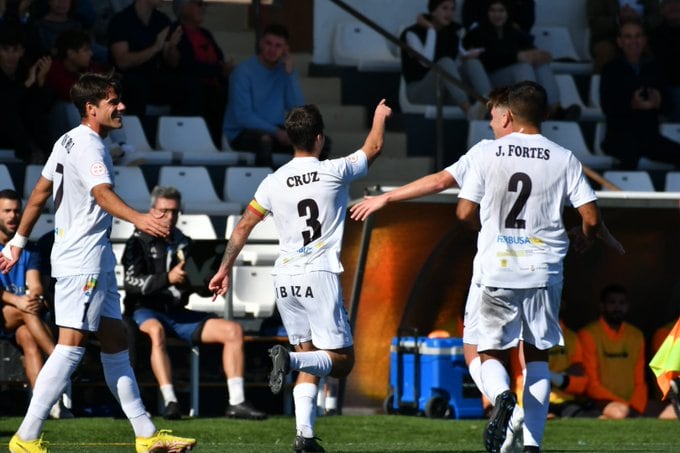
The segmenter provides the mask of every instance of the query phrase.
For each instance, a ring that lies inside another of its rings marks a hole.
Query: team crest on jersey
[[[353,154],[346,157],[347,161],[351,163],[355,163],[358,162],[358,158],[359,159],[357,154]]]
[[[105,164],[102,162],[97,162],[92,164],[90,168],[90,172],[92,176],[101,176],[106,175],[107,171]]]

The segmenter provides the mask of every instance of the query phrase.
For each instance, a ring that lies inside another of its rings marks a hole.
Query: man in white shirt
[[[22,220],[14,237],[3,250],[0,260],[0,271],[8,272],[17,261],[48,197],[53,195],[55,211],[55,239],[51,254],[52,276],[56,278],[55,295],[55,321],[59,328],[58,344],[39,373],[25,418],[9,445],[10,452],[47,452],[47,446],[41,437],[42,427],[52,405],[57,401],[70,377],[84,355],[86,341],[93,332],[101,343],[101,358],[106,382],[131,423],[136,437],[136,452],[144,452],[170,448],[180,453],[195,446],[196,440],[177,437],[164,430],[157,431],[143,405],[134,373],[131,367],[114,271],[115,259],[109,238],[112,216],[131,222],[139,229],[153,236],[167,236],[170,228],[162,220],[136,211],[125,204],[113,191],[113,168],[111,158],[103,141],[110,131],[122,127],[122,117],[125,107],[120,98],[121,91],[118,80],[109,75],[84,74],[72,88],[71,97],[82,118],[81,124],[58,139],[26,206]]]
[[[314,427],[319,378],[329,376],[340,378],[347,376],[354,365],[353,341],[340,287],[339,275],[343,270],[340,260],[341,246],[350,182],[365,175],[369,165],[381,152],[386,118],[392,113],[382,100],[375,109],[372,128],[362,148],[343,158],[328,160],[318,160],[325,142],[323,120],[316,106],[308,105],[294,109],[287,115],[285,123],[286,131],[295,149],[294,158],[262,182],[228,242],[220,268],[208,286],[217,295],[225,294],[229,286],[231,269],[250,232],[267,215],[272,214],[280,240],[280,253],[273,270],[277,306],[294,352],[290,353],[278,344],[269,351],[274,365],[269,384],[274,393],[280,392],[285,375],[294,370],[300,371],[294,391],[297,432],[293,449],[297,452],[325,451],[315,440]]]

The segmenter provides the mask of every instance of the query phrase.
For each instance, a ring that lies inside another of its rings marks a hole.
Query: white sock
[[[243,377],[236,377],[234,378],[230,378],[227,380],[227,384],[229,396],[229,405],[237,405],[242,403],[245,401],[244,388],[244,381]]]
[[[140,397],[139,390],[135,376],[130,363],[128,349],[114,354],[101,353],[101,359],[106,382],[111,392],[120,404],[123,411],[130,421],[136,437],[150,437],[157,431],[147,413]]]
[[[73,372],[81,360],[85,351],[85,347],[74,347],[57,344],[54,350],[45,363],[38,375],[27,412],[17,432],[20,438],[27,441],[36,440],[40,435],[43,424],[47,417],[52,406],[61,396]]]
[[[482,383],[484,389],[483,393],[487,396],[492,404],[494,404],[498,395],[507,390],[509,390],[509,376],[507,371],[501,362],[495,359],[490,359],[481,363],[481,369],[480,371]]]
[[[480,357],[475,357],[468,366],[471,377],[473,381],[476,385],[485,398],[495,404],[495,402],[490,399],[486,393],[482,384],[481,371],[481,361]]]
[[[171,402],[176,402],[178,401],[175,393],[173,384],[166,384],[159,387],[163,398],[165,406],[166,406]]]
[[[547,362],[536,361],[526,363],[526,373],[523,396],[524,418],[524,442],[526,446],[540,446],[543,438],[549,406],[550,392],[551,387],[550,382],[550,370]]]
[[[296,427],[297,433],[303,437],[308,438],[314,437],[314,429],[316,414],[316,407],[315,403],[318,389],[317,385],[310,383],[302,383],[296,385],[293,390],[295,406]]]
[[[332,371],[332,361],[330,356],[326,351],[318,350],[319,351],[301,352],[290,352],[290,366],[292,370],[302,371],[315,376],[322,377],[327,376]]]

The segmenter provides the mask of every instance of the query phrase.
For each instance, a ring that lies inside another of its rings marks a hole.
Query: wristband
[[[12,239],[8,242],[8,245],[14,246],[22,249],[25,248],[28,242],[28,238],[16,232]]]
[[[17,247],[21,249],[25,248],[28,241],[26,237],[16,233],[12,239],[4,246],[1,253],[6,258],[12,262],[11,246]]]

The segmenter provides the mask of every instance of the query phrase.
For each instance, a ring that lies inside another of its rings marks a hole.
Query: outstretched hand
[[[392,109],[388,106],[386,104],[386,100],[383,98],[376,107],[374,114],[374,121],[377,119],[381,118],[382,119],[390,117],[392,113]]]
[[[230,286],[229,273],[227,270],[219,269],[215,275],[213,276],[208,285],[208,289],[213,293],[212,301],[216,300],[217,296],[221,296],[225,295]]]
[[[14,246],[9,243],[4,246],[4,247],[0,253],[0,272],[4,274],[9,273],[14,266],[18,261],[20,256],[23,249],[19,247]]]
[[[365,196],[363,200],[350,208],[350,218],[357,221],[364,221],[368,216],[384,207],[387,203],[386,197],[381,196]]]

